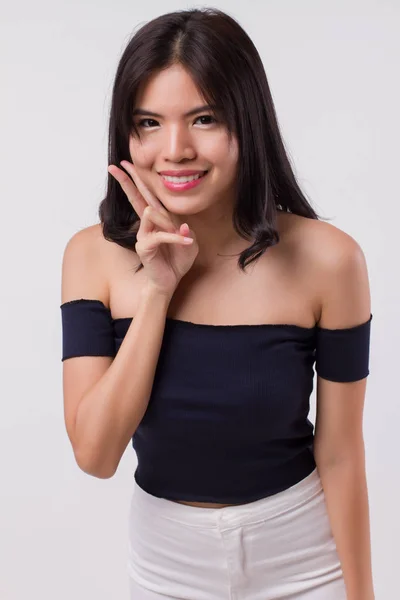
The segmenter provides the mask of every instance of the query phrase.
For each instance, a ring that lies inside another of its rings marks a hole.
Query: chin
[[[160,198],[160,200],[165,208],[170,212],[174,214],[181,215],[193,215],[203,211],[208,207],[203,206],[193,203],[192,199],[183,199],[176,201],[164,200]]]

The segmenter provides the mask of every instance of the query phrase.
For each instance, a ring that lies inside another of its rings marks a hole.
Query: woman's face
[[[140,139],[134,134],[130,137],[129,144],[130,154],[139,176],[147,186],[161,201],[167,210],[175,214],[188,215],[196,214],[218,205],[224,209],[228,208],[232,210],[235,197],[238,156],[238,146],[236,136],[229,140],[228,131],[224,123],[217,122],[212,109],[204,108],[188,116],[184,114],[207,104],[186,70],[180,65],[174,65],[152,77],[138,95],[134,113],[135,124],[140,133]],[[208,172],[195,187],[181,191],[168,189],[163,182],[161,171],[181,171],[184,170],[196,170]],[[157,113],[161,116],[151,116],[150,112]],[[144,112],[136,114],[138,109]]]

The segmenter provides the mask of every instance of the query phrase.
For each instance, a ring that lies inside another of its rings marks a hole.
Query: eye
[[[144,119],[143,119],[138,122],[138,126],[141,127],[145,128],[149,128],[144,125],[145,122],[149,122],[158,123],[154,119],[146,118]]]
[[[195,120],[204,119],[211,119],[211,121],[215,123],[216,121],[216,119],[210,115],[203,115],[199,117]],[[211,124],[209,123],[201,123],[204,124]]]
[[[147,129],[151,129],[154,125],[146,125],[146,123],[154,123],[158,124],[158,121],[155,120],[150,118],[144,118],[139,121],[138,124],[139,127]],[[210,119],[212,123],[202,123],[200,124],[207,125],[218,122],[215,118],[210,115],[202,115],[198,117],[197,117],[195,121],[197,121],[200,119]]]

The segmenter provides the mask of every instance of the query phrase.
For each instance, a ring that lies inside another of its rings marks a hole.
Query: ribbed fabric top
[[[308,419],[310,395],[313,389],[314,364],[318,374],[328,380],[344,382],[356,381],[368,376],[371,317],[366,323],[347,329],[309,328],[288,324],[230,325],[208,325],[167,318],[150,400],[145,414],[132,438],[138,461],[134,479],[147,493],[173,500],[231,503],[250,502],[284,490],[301,480],[315,468],[313,452],[313,425]],[[131,323],[131,318],[112,319],[110,310],[97,300],[81,299],[61,305],[63,333],[63,360],[78,356],[115,356]]]

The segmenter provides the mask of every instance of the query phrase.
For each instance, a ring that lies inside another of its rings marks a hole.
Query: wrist
[[[167,309],[173,296],[173,292],[162,291],[154,287],[150,284],[145,284],[141,291],[141,295],[142,299],[146,302],[150,302],[154,301],[158,303],[163,303]]]

